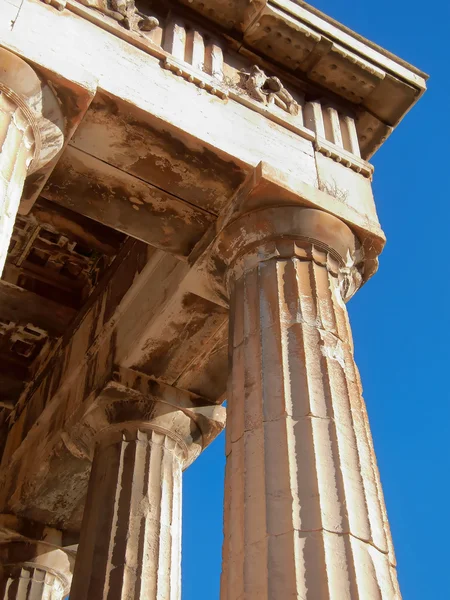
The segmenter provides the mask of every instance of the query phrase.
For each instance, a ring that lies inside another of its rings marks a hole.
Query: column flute
[[[160,393],[142,394],[113,382],[106,386],[95,403],[86,413],[89,433],[95,430],[93,460],[70,596],[71,600],[131,600],[144,598],[148,600],[180,600],[181,591],[182,471],[189,466],[224,427],[225,409],[217,406],[201,406],[199,397],[193,402],[189,393],[165,385]],[[149,380],[148,385],[153,389],[161,387],[155,382]]]
[[[229,341],[230,368],[227,427],[224,542],[221,600],[272,600],[301,598],[311,600],[392,600],[400,598],[390,533],[357,367],[354,362],[352,340],[345,302],[359,286],[362,255],[358,240],[344,222],[325,212],[293,206],[260,209],[240,216],[225,228],[219,249],[228,264],[228,282],[231,299]]]
[[[7,542],[0,544],[0,599],[5,600],[63,600],[69,592],[72,577],[73,561],[73,552],[62,547],[63,539],[63,532],[35,523],[29,523],[22,519],[18,532],[2,526],[3,535],[9,538]],[[39,539],[34,539],[27,537],[26,532],[36,534],[40,532]],[[11,515],[2,515],[6,517],[5,526],[11,519]]]

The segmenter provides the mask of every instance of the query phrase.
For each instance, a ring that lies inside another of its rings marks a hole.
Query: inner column
[[[0,599],[5,600],[63,600],[69,591],[72,574],[73,556],[61,546],[63,538],[62,532],[36,523],[29,523],[22,519],[16,521],[18,531],[4,527],[3,532],[3,537],[8,540],[0,544]],[[33,532],[37,535],[37,540],[26,536]],[[11,519],[6,519],[5,523],[11,522]]]
[[[285,207],[275,211],[260,211],[254,220],[251,215],[231,226],[228,243],[238,248],[230,266],[230,349],[231,371],[228,395],[224,544],[221,600],[272,600],[289,599],[328,600],[391,600],[400,598],[388,522],[357,368],[354,361],[351,334],[344,298],[352,285],[350,260],[356,241],[349,228],[333,216],[307,209]],[[244,239],[253,223],[256,232],[247,248]],[[296,229],[296,239],[284,239]]]
[[[66,582],[55,572],[42,566],[31,563],[25,563],[21,565],[10,566],[6,565],[4,568],[4,576],[0,586],[0,590],[1,598],[5,600],[63,600],[68,590]]]
[[[169,431],[140,425],[112,431],[102,436],[96,446],[71,593],[71,600],[127,600],[142,598],[150,600],[179,600],[181,591],[181,493],[182,469],[187,450],[185,444]]]

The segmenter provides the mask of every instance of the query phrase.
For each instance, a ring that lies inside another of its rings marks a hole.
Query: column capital
[[[58,530],[16,518],[12,515],[0,515],[0,596],[6,589],[10,597],[19,600],[32,597],[37,599],[50,597],[55,600],[60,600],[69,593],[75,557],[75,553],[70,549],[62,547],[63,533]]]
[[[96,445],[100,444],[104,447],[122,441],[138,441],[140,436],[144,438],[151,432],[165,436],[172,441],[173,449],[181,460],[183,469],[187,468],[224,428],[226,411],[224,407],[209,404],[203,399],[187,392],[153,380],[146,376],[127,369],[119,368],[114,372],[114,380],[109,381],[84,414],[76,414],[73,418],[73,427],[69,426],[63,434],[64,443],[73,455],[92,459]],[[164,442],[156,434],[153,438],[154,443]]]
[[[227,266],[227,277],[239,278],[244,271],[254,267],[256,263],[275,258],[290,258],[296,257],[302,260],[309,260],[326,267],[339,278],[342,297],[346,301],[358,290],[364,278],[364,251],[357,237],[345,223],[335,216],[320,210],[297,205],[263,206],[247,212],[241,212],[227,224],[220,235],[217,247],[218,253]]]
[[[28,176],[33,174],[33,195],[38,193],[45,179],[45,172],[52,168],[54,159],[63,147],[65,123],[59,102],[49,85],[42,81],[30,65],[16,55],[0,47],[0,277],[3,270],[7,255],[15,220],[22,198],[25,181]]]
[[[10,595],[12,589],[16,595],[13,597],[17,600],[26,600],[30,599],[43,600],[49,597],[48,594],[50,591],[52,600],[61,600],[70,592],[70,581],[60,573],[49,567],[32,562],[22,562],[24,563],[6,564],[2,566],[3,571],[2,576],[2,586],[4,586],[9,598],[14,598]],[[34,593],[33,587],[38,589],[40,594]]]
[[[88,453],[95,448],[71,593],[72,600],[84,600],[107,597],[111,600],[121,600],[144,597],[153,600],[164,598],[179,600],[181,591],[181,514],[182,472],[218,434],[224,427],[225,411],[223,407],[208,405],[205,400],[193,394],[156,381],[146,375],[117,366],[111,379],[88,409],[79,426],[72,429],[70,438],[63,441],[75,454],[85,447]]]
[[[149,441],[150,443],[165,446],[175,454],[184,465],[191,457],[191,461],[201,452],[201,448],[197,448],[192,452],[192,444],[191,433],[186,437],[187,430],[191,430],[191,423],[189,417],[180,410],[176,410],[171,415],[169,419],[161,419],[161,415],[156,416],[153,420],[148,421],[142,420],[129,421],[113,424],[99,431],[95,438],[95,442],[105,447],[122,441],[129,442]]]
[[[27,175],[34,173],[51,161],[62,148],[64,141],[64,117],[57,99],[51,90],[28,63],[13,53],[0,47],[0,95],[4,98],[3,109],[7,109],[7,104],[11,104],[11,112],[19,109],[19,113],[14,116],[16,120],[20,118],[24,119],[23,128],[29,127],[32,133],[28,135],[30,147]]]

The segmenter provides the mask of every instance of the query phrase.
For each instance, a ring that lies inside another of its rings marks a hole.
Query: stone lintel
[[[0,282],[0,300],[2,308],[2,320],[11,322],[18,325],[25,326],[30,323],[44,330],[51,336],[56,337],[62,335],[69,324],[75,316],[75,310],[57,303],[50,300],[42,301],[41,297],[34,293],[2,280]]]
[[[53,550],[54,549],[61,549],[68,553],[74,560],[75,554],[73,548],[78,542],[78,538],[70,533],[50,527],[42,523],[34,521],[9,513],[0,513],[0,545],[12,542],[18,542],[27,543],[33,545],[38,545],[43,549]]]
[[[337,23],[303,2],[300,6],[290,0],[280,0],[253,2],[238,0],[227,3],[217,0],[208,3],[208,13],[199,0],[180,0],[198,13],[204,13],[203,28],[212,32],[224,47],[235,50],[249,66],[256,63],[270,71],[275,70],[282,80],[288,79],[291,85],[308,88],[310,93],[318,100],[327,98],[347,106],[357,117],[356,127],[363,159],[369,159],[426,89],[427,75]],[[236,94],[219,80],[216,85],[201,69],[190,69],[188,63],[180,61],[150,36],[128,30],[115,20],[104,16],[99,10],[82,5],[87,2],[68,0],[63,14],[43,3],[39,6],[27,1],[21,14],[20,25],[25,29],[27,19],[38,19],[51,29],[60,21],[59,35],[63,34],[69,23],[84,30],[88,40],[93,31],[92,24],[100,29],[98,39],[110,34],[127,42],[128,48],[120,47],[119,52],[140,59],[141,51],[150,56],[150,62],[160,61],[160,69],[169,68],[189,81],[213,94],[218,101],[226,103],[226,96],[245,104],[248,99],[242,94]],[[72,80],[83,81],[79,66],[65,65],[58,53],[58,44],[52,42],[48,48],[39,44],[41,52],[37,53],[31,40],[25,45],[19,37],[20,27],[1,41],[13,50],[16,44],[29,61],[62,74]],[[117,81],[109,82],[103,69],[102,86],[110,92],[117,93]],[[95,62],[109,59],[93,47],[92,68],[95,73]],[[189,15],[186,8],[180,6],[180,16],[196,21],[199,15]],[[274,121],[282,119],[275,111],[266,110],[266,116]],[[290,118],[283,118],[283,126],[294,130]],[[261,110],[265,107],[253,101],[252,110]],[[80,63],[86,56],[84,49],[80,49]],[[167,6],[154,9],[166,12]],[[89,75],[91,81],[95,81],[95,75]],[[159,24],[165,30],[165,22]]]

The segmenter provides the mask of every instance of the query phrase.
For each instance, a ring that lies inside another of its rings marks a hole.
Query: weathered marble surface
[[[385,240],[372,193],[373,168],[368,160],[425,90],[426,75],[304,4],[287,0],[233,0],[145,2],[130,0],[0,0],[0,259],[6,261],[0,286],[0,549],[5,570],[0,579],[17,598],[59,596],[70,579],[61,563],[42,562],[42,543],[67,559],[82,536],[73,592],[75,598],[179,598],[180,474],[220,432],[224,424],[223,399],[230,401],[223,593],[224,600],[291,597],[393,600],[399,598],[392,546],[344,304],[376,271]],[[50,527],[57,538],[50,542],[43,531]]]

